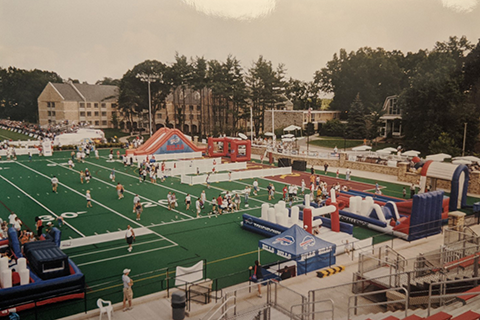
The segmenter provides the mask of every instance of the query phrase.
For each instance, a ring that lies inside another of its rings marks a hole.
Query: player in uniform
[[[59,182],[58,178],[55,177],[57,176],[53,176],[52,180],[51,178],[52,187],[52,191],[55,193],[57,193],[58,184]]]

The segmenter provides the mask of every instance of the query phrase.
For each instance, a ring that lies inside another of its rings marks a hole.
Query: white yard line
[[[154,200],[139,195],[139,197],[156,204],[162,207],[167,208],[167,206],[161,204]],[[71,168],[68,168],[57,163],[51,160],[46,160],[49,162],[54,163],[65,169],[75,172],[79,173],[79,171]],[[116,185],[109,183],[98,178],[92,176],[93,179],[115,188],[116,188]],[[193,217],[189,215],[179,211],[175,209],[169,210],[185,216],[189,218],[190,219],[194,219]],[[137,195],[139,193],[135,193],[125,189],[125,191],[123,192],[129,193],[133,195]]]
[[[1,178],[8,183],[14,187],[25,195],[41,207],[52,215],[57,218],[60,217],[51,210],[34,198],[29,194],[13,183],[4,177],[0,175],[0,179]],[[81,236],[83,237],[87,237],[86,236],[75,228],[70,224],[68,222],[64,221],[64,223]]]
[[[140,227],[147,227],[130,218],[99,202],[100,201],[94,200],[92,198],[92,202],[93,202],[108,210],[117,215],[131,222],[131,223]],[[21,163],[16,163],[19,165],[38,174],[39,175],[44,177],[50,181],[50,177]],[[84,197],[84,195],[76,190],[68,186],[63,183],[59,182],[59,184],[75,193],[76,193],[81,196]],[[151,232],[162,238],[170,242],[175,245],[179,245],[177,244],[171,240],[153,231]]]
[[[85,253],[73,255],[69,255],[70,258],[74,258],[84,256],[94,255],[97,254],[110,251],[117,250],[120,248],[118,247],[114,247],[116,248],[111,248],[102,250],[90,251]],[[143,242],[136,244],[136,248],[138,246],[156,242],[163,241],[165,240],[163,239],[158,239],[154,240]],[[66,250],[68,248],[62,248],[62,250]]]
[[[172,245],[164,247],[152,249],[140,252],[130,253],[123,255],[104,259],[78,264],[76,265],[79,267],[103,262],[108,261],[119,259],[125,259],[125,258],[141,254],[157,251],[166,249],[178,246],[177,244],[173,245]]]

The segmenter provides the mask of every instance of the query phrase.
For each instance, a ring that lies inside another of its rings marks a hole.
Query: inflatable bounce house
[[[372,238],[360,240],[353,237],[353,224],[340,221],[339,208],[336,198],[334,190],[331,196],[331,200],[329,204],[323,203],[320,207],[315,203],[310,203],[310,195],[305,195],[305,200],[304,205],[293,206],[292,208],[286,208],[286,201],[280,201],[272,207],[266,203],[262,204],[261,212],[261,216],[257,217],[243,213],[242,229],[270,237],[276,237],[293,227],[299,227],[310,236],[309,240],[318,243],[323,243],[325,248],[330,248],[334,255],[342,253],[350,249],[354,249],[354,242],[358,248],[369,247],[372,243]],[[330,257],[327,262],[325,259],[323,263],[336,263]],[[301,244],[307,241],[302,238],[298,240]],[[316,253],[321,254],[327,253],[321,250]],[[313,253],[308,257],[313,259]],[[321,265],[324,267],[329,265]],[[346,247],[350,244],[349,248]]]
[[[420,193],[423,193],[426,189],[427,183],[430,178],[432,186],[432,190],[437,190],[437,178],[451,182],[451,187],[449,207],[448,207],[450,211],[454,211],[458,209],[467,207],[466,201],[467,199],[467,193],[469,178],[469,171],[467,166],[462,164],[458,165],[449,163],[437,162],[430,160],[423,164],[420,175]]]
[[[74,263],[59,249],[61,232],[56,227],[52,229],[46,240],[30,242],[23,245],[22,252],[15,228],[9,228],[8,233],[10,238],[0,240],[0,249],[4,251],[9,250],[13,253],[11,258],[5,256],[0,259],[0,316],[7,316],[14,307],[16,311],[20,311],[38,306],[73,299],[85,298],[85,277]]]
[[[412,200],[407,200],[384,196],[379,196],[364,192],[351,190],[346,192],[339,192],[337,201],[339,208],[340,220],[349,222],[382,232],[389,233],[406,240],[411,241],[437,234],[441,232],[441,226],[448,221],[448,208],[449,198],[444,196],[443,191],[436,191],[415,195]],[[328,204],[329,200],[324,202]]]
[[[190,139],[177,129],[161,128],[154,133],[143,145],[136,149],[130,149],[126,151],[127,156],[146,156],[160,154],[187,153],[198,152],[205,152],[207,148],[200,148],[194,145]]]
[[[210,137],[208,140],[208,157],[229,157],[233,162],[242,161],[251,161],[251,140],[243,140],[235,138],[224,137],[218,138],[214,138]],[[215,144],[217,144],[218,148],[215,148]]]

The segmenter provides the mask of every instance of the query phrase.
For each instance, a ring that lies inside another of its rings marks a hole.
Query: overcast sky
[[[398,49],[405,52],[434,47],[435,41],[447,41],[449,36],[465,36],[476,45],[480,36],[480,0],[136,0],[0,0],[0,66],[4,68],[11,66],[24,69],[39,69],[57,72],[64,79],[71,78],[93,83],[105,77],[120,78],[128,70],[147,59],[170,63],[174,61],[175,52],[191,57],[199,56],[224,61],[229,54],[237,57],[246,69],[261,55],[275,64],[282,63],[286,66],[287,76],[307,81],[312,79],[314,72],[323,67],[341,47],[351,51],[364,46],[382,47],[388,50]]]

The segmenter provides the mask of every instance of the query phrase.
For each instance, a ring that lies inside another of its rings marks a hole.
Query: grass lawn
[[[25,140],[34,139],[30,137],[21,133],[19,133],[7,130],[1,129],[0,130],[0,140],[10,140],[10,139],[14,141],[23,140]]]
[[[316,140],[310,141],[310,144],[322,147],[329,148],[333,149],[336,145],[339,150],[340,150],[344,148],[352,148],[363,144],[363,140],[345,140],[341,139],[331,138],[332,139],[328,139]]]

